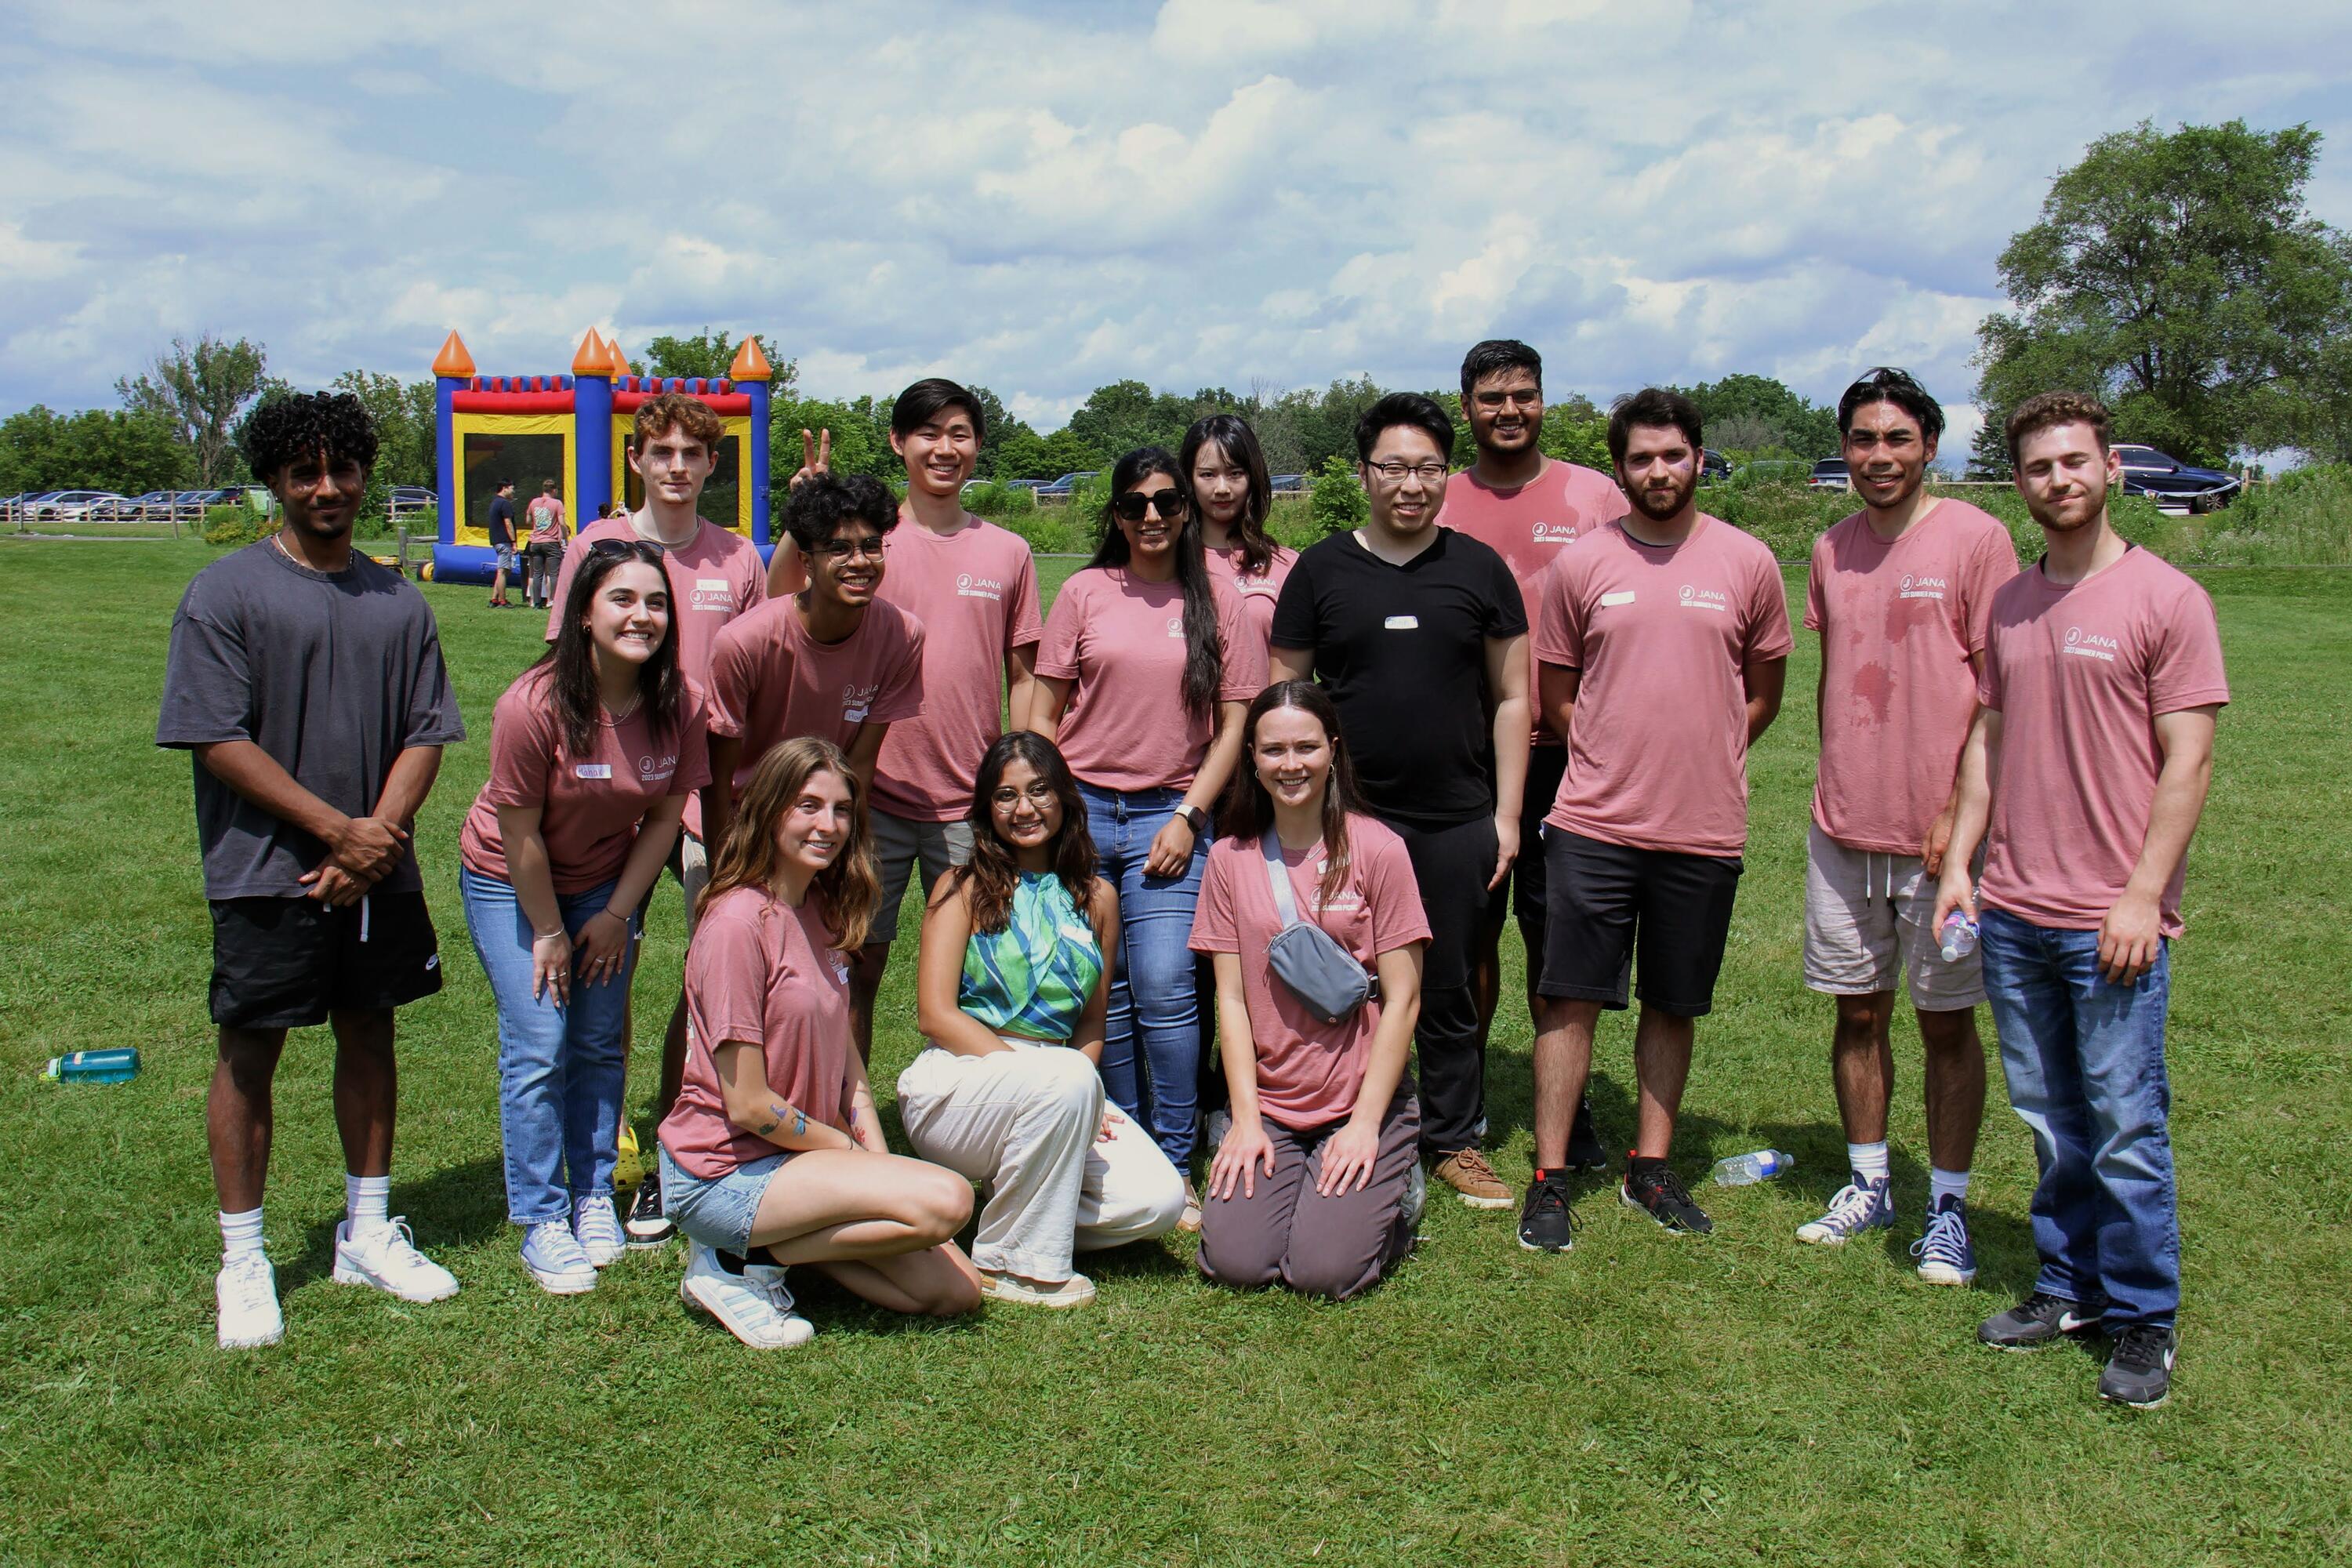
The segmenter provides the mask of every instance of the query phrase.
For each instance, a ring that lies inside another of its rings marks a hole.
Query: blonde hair
[[[832,773],[843,780],[850,796],[852,827],[835,861],[811,882],[811,895],[820,897],[834,951],[851,953],[864,944],[880,899],[880,885],[871,860],[866,792],[838,746],[820,738],[803,735],[775,745],[760,760],[738,801],[736,816],[697,908],[697,917],[725,893],[742,887],[772,888],[775,876],[776,826],[817,773]]]

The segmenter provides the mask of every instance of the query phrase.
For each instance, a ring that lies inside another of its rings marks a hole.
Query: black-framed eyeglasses
[[[1178,517],[1186,508],[1187,502],[1180,490],[1171,488],[1148,493],[1129,491],[1116,498],[1112,509],[1119,518],[1129,521],[1141,521],[1150,510],[1163,519]]]
[[[1445,463],[1433,461],[1418,464],[1409,464],[1392,460],[1385,462],[1369,463],[1365,466],[1390,486],[1402,485],[1408,477],[1418,478],[1423,484],[1433,484],[1446,478],[1449,470]]]
[[[660,543],[649,541],[605,538],[590,542],[587,553],[592,556],[646,559],[649,552],[652,562],[658,563],[667,552]]]
[[[870,539],[851,539],[833,538],[818,542],[813,545],[813,554],[832,557],[866,557],[878,560],[884,556],[884,540],[877,536]]]

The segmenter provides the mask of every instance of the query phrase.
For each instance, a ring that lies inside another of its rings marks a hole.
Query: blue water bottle
[[[130,1080],[137,1075],[141,1062],[136,1047],[124,1047],[76,1052],[48,1061],[43,1075],[51,1080],[106,1083],[118,1083]]]

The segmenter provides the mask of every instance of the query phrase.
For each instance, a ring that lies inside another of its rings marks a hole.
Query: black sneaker
[[[647,1248],[666,1245],[677,1235],[676,1226],[664,1214],[658,1180],[649,1175],[639,1185],[624,1226],[626,1245],[632,1247]]]
[[[2097,1331],[2101,1315],[2081,1303],[2036,1290],[2017,1306],[1984,1321],[1978,1331],[1980,1342],[2003,1351],[2023,1351],[2040,1348],[2062,1336]]]
[[[2151,1409],[2167,1402],[2177,1348],[2177,1334],[2170,1326],[2132,1324],[2116,1334],[2110,1359],[2100,1378],[2097,1392],[2102,1400],[2140,1409]]]
[[[1575,1116],[1566,1152],[1566,1170],[1574,1173],[1603,1173],[1608,1169],[1609,1156],[1595,1130],[1590,1100],[1588,1095],[1580,1103]]]
[[[1568,1205],[1568,1172],[1562,1169],[1538,1173],[1527,1191],[1518,1228],[1518,1243],[1524,1250],[1555,1253],[1570,1250],[1573,1245],[1573,1226]]]
[[[1679,1177],[1663,1162],[1636,1162],[1629,1159],[1628,1172],[1621,1187],[1621,1199],[1627,1205],[1644,1211],[1664,1228],[1679,1233],[1706,1234],[1712,1231],[1712,1221],[1694,1201]]]

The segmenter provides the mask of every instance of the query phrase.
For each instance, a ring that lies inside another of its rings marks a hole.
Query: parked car
[[[1701,483],[1727,483],[1731,478],[1732,468],[1727,458],[1715,450],[1702,448]]]
[[[1841,458],[1825,458],[1814,463],[1807,480],[1808,489],[1845,490],[1851,489],[1851,475],[1846,460]]]
[[[2119,443],[2114,447],[2123,468],[2122,487],[2126,493],[2145,495],[2162,505],[2182,506],[2194,514],[2207,512],[2229,504],[2241,487],[2241,479],[2229,473],[2186,465],[2149,446]]]
[[[1050,481],[1042,479],[1024,478],[1000,481],[1007,488],[1021,488],[1030,489],[1034,491],[1043,489]]]
[[[53,491],[40,497],[34,502],[34,516],[40,521],[65,522],[79,521],[102,516],[113,507],[126,504],[126,499],[112,492],[86,489]]]
[[[1270,476],[1270,491],[1276,495],[1296,495],[1305,493],[1307,488],[1307,475],[1291,473]]]
[[[437,497],[434,491],[425,487],[415,486],[394,486],[389,493],[389,502],[394,508],[404,509],[437,505]]]
[[[1066,499],[1072,496],[1078,486],[1098,476],[1098,470],[1067,472],[1052,482],[1038,488],[1037,494],[1040,499],[1049,498]]]

